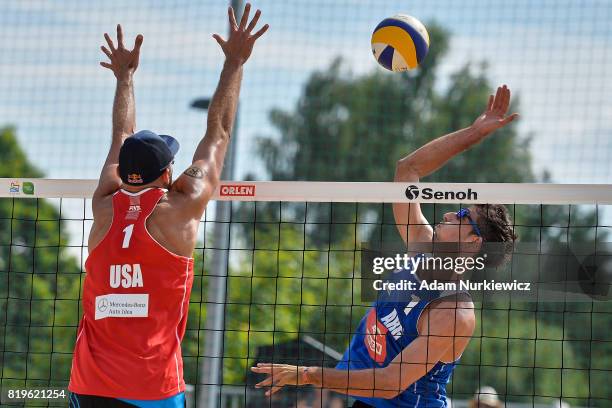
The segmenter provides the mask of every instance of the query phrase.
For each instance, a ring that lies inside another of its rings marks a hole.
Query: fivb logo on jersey
[[[129,196],[129,200],[130,204],[127,212],[125,218],[127,220],[135,220],[139,218],[141,211],[140,200],[140,196]]]
[[[405,195],[408,200],[416,200],[420,196],[422,200],[477,200],[478,198],[478,193],[470,188],[466,190],[448,190],[450,191],[435,190],[430,187],[423,188],[421,191],[417,185],[409,185],[405,191]]]

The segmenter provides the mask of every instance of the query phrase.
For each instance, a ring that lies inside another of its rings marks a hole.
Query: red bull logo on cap
[[[134,173],[132,174],[128,174],[128,183],[137,184],[142,184],[143,182],[143,180],[140,174]]]

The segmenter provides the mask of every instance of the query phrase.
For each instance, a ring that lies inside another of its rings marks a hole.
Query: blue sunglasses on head
[[[457,213],[456,211],[456,215],[458,219],[466,218],[468,220],[477,236],[482,237],[480,230],[478,226],[473,220],[470,215],[470,210],[467,208],[461,208]]]

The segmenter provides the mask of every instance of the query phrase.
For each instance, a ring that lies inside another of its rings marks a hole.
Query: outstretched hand
[[[306,384],[305,375],[306,367],[282,364],[258,363],[256,367],[251,367],[251,371],[261,374],[266,374],[268,377],[254,386],[257,388],[270,388],[265,394],[266,396],[270,396],[280,390],[286,385],[290,385],[297,386]]]
[[[219,34],[213,34],[213,38],[219,43],[226,57],[227,61],[240,65],[244,64],[250,57],[255,41],[268,30],[270,25],[266,24],[254,34],[251,34],[255,27],[261,15],[261,11],[257,10],[253,18],[247,26],[251,5],[247,2],[239,25],[237,24],[235,14],[232,7],[228,7],[228,12],[230,27],[230,34],[228,40],[224,40]]]
[[[110,63],[106,62],[99,62],[102,67],[110,69],[118,80],[126,75],[133,73],[137,68],[139,63],[140,49],[143,42],[143,36],[139,34],[135,40],[134,48],[131,50],[126,49],[123,43],[123,34],[121,25],[117,25],[117,49],[110,37],[106,32],[104,35],[108,45],[108,50],[105,46],[101,46],[101,49],[104,53],[110,59]]]
[[[506,116],[510,103],[510,91],[505,84],[497,89],[496,96],[490,95],[487,107],[484,113],[475,120],[472,126],[483,138],[498,129],[508,124],[518,117],[519,115],[516,113]]]

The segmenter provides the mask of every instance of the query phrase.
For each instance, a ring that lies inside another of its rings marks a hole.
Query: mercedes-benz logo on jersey
[[[109,303],[107,299],[105,298],[101,298],[98,303],[97,307],[100,312],[104,312],[108,309],[109,305]]]
[[[412,200],[418,198],[419,194],[419,189],[418,187],[414,185],[409,185],[405,192],[406,197],[410,200]]]

